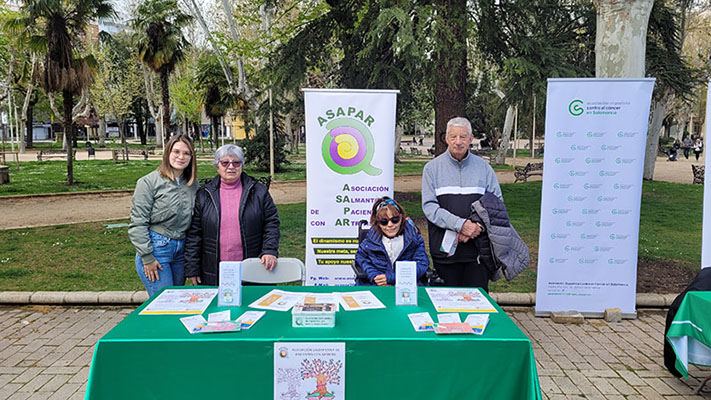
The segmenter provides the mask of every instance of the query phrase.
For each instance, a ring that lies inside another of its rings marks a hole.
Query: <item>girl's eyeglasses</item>
[[[383,218],[379,220],[379,224],[382,226],[384,226],[388,225],[389,222],[392,222],[394,224],[398,224],[400,221],[400,216],[395,216],[389,219],[385,218]]]

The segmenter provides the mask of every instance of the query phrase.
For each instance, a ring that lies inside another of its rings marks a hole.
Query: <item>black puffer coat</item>
[[[512,279],[528,266],[530,259],[528,248],[511,224],[506,208],[502,200],[491,192],[486,192],[482,197],[471,204],[472,213],[469,218],[472,222],[477,222],[483,225],[484,231],[473,240],[479,254],[479,263],[487,268],[489,279],[495,281],[499,279],[502,272],[508,281]]]
[[[185,277],[200,276],[203,285],[219,285],[219,261],[220,204],[219,191],[220,177],[217,176],[197,191],[191,224],[186,234],[185,251]],[[240,231],[244,253],[244,258],[257,257],[267,254],[278,256],[278,251],[280,234],[279,227],[280,223],[277,209],[265,185],[242,172],[241,179],[243,187],[239,212]]]

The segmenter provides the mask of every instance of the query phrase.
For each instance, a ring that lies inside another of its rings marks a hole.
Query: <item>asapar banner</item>
[[[395,115],[397,90],[351,90],[303,89],[305,97],[307,188],[306,246],[306,285],[354,285],[354,275],[350,265],[354,259],[358,244],[358,224],[361,219],[369,220],[373,202],[381,196],[393,196]]]
[[[642,177],[649,112],[654,79],[548,79],[543,184],[542,193],[536,302],[536,315],[545,315],[553,311],[575,310],[591,315],[598,315],[608,308],[620,307],[624,314],[635,314],[637,258]]]

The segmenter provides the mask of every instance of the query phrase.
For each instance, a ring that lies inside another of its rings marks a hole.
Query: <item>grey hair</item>
[[[466,118],[460,117],[456,117],[449,120],[446,127],[446,133],[448,134],[452,126],[466,127],[469,134],[470,135],[472,135],[472,129],[470,121]]]
[[[242,148],[236,145],[232,144],[226,144],[217,149],[215,153],[214,160],[214,167],[217,168],[220,160],[226,156],[232,156],[237,157],[244,165],[244,156]]]

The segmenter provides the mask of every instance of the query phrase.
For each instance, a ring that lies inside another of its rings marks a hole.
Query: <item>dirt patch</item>
[[[661,294],[668,293],[679,293],[683,291],[697,274],[683,265],[673,260],[655,261],[639,259],[637,269],[637,293],[657,293]]]

